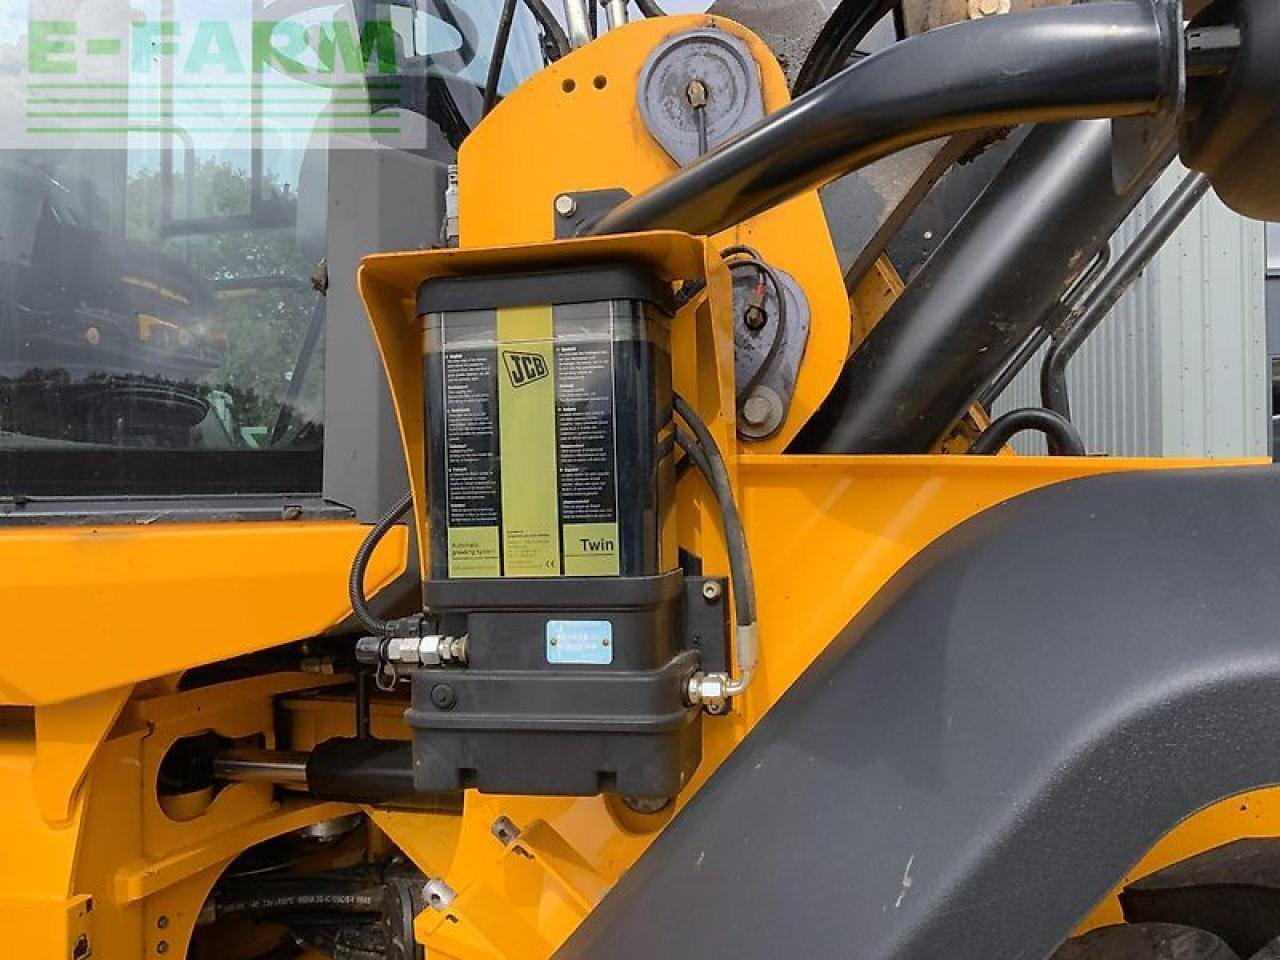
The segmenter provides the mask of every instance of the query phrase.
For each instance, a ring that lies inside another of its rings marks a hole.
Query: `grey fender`
[[[1158,838],[1190,814],[1224,797],[1280,780],[1280,471],[1258,468],[1119,474],[1068,482],[1015,498],[962,524],[918,555],[845,630],[754,730],[556,955],[558,959],[665,960],[707,957],[886,960],[1040,960]]]

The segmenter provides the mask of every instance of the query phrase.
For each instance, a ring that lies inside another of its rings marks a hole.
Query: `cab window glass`
[[[327,159],[334,150],[398,149],[448,163],[479,116],[481,91],[502,0],[399,0],[395,2],[290,0],[21,0],[0,12],[0,497],[320,493],[324,436],[326,286],[354,279],[326,275],[327,223],[343,199],[330,194]],[[543,64],[536,27],[523,12],[502,73],[505,92]]]

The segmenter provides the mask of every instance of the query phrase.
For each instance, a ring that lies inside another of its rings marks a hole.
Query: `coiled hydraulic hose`
[[[1050,410],[1038,408],[1026,408],[1009,412],[998,418],[973,442],[968,451],[972,455],[995,455],[1018,433],[1029,430],[1040,431],[1048,437],[1052,451],[1057,455],[1068,456],[1085,456],[1087,451],[1079,433],[1071,421]]]
[[[408,513],[412,505],[412,494],[406,494],[403,499],[396,503],[371,529],[355,553],[348,581],[348,596],[354,614],[364,628],[374,635],[389,636],[393,628],[392,623],[376,616],[369,606],[364,591],[364,579],[372,554],[387,532]]]
[[[731,482],[721,453],[708,427],[682,397],[675,395],[674,400],[675,412],[688,426],[691,433],[677,428],[675,439],[707,481],[720,508],[729,558],[737,627],[735,633],[739,676],[726,684],[725,693],[729,697],[740,695],[750,684],[758,659],[758,630],[754,576],[740,515],[733,494]]]

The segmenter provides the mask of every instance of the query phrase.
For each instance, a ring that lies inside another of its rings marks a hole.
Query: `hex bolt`
[[[160,940],[156,946],[156,953],[162,955],[167,953],[169,949],[169,943],[165,940]]]
[[[753,394],[743,403],[742,414],[744,420],[753,427],[760,427],[767,423],[772,412],[772,405],[767,398],[758,394]]]
[[[430,692],[431,701],[438,709],[447,710],[456,705],[457,700],[455,690],[448,684],[441,683],[433,686]]]
[[[169,924],[169,917],[166,915],[160,915],[157,920],[157,928],[163,930],[167,928]]]
[[[748,329],[754,331],[758,331],[764,328],[767,323],[768,315],[762,307],[753,305],[746,308],[743,315],[744,322]]]
[[[709,602],[714,602],[718,600],[723,592],[720,583],[714,580],[707,580],[702,587],[702,594],[705,600]]]
[[[577,211],[577,202],[574,197],[567,194],[560,194],[555,200],[554,204],[556,213],[563,218],[568,218],[573,216]]]

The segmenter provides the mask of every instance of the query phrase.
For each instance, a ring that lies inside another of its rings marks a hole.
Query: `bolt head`
[[[430,692],[430,695],[433,705],[442,710],[446,710],[450,709],[456,705],[456,691],[448,684],[441,683],[433,686]]]
[[[714,580],[708,580],[702,586],[701,591],[704,598],[710,602],[714,602],[720,598],[722,591],[720,583]]]
[[[560,216],[566,218],[573,216],[577,210],[577,202],[571,195],[563,194],[557,197],[554,204],[556,213]]]
[[[772,405],[767,398],[758,394],[753,394],[744,403],[742,409],[743,419],[752,426],[759,427],[767,424],[772,412]]]

